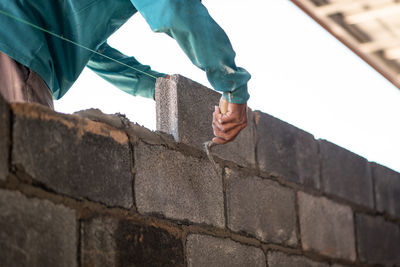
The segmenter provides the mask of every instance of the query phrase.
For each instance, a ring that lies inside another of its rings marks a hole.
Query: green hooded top
[[[152,70],[148,66],[140,64],[134,57],[129,57],[108,46],[106,39],[139,10],[153,31],[165,33],[176,40],[193,64],[205,71],[213,88],[223,93],[230,103],[245,103],[248,99],[247,85],[250,75],[245,69],[237,67],[234,61],[235,55],[229,40],[225,33],[210,16],[207,10],[199,0],[33,0],[0,0],[0,50],[22,64],[30,68],[41,76],[52,92],[54,99],[59,99],[65,94],[76,80],[86,65],[108,81],[129,94],[154,98],[155,77],[162,77],[166,75]],[[22,22],[21,20],[40,27],[105,55],[106,57],[96,54]],[[151,75],[147,75],[106,58],[110,57]]]

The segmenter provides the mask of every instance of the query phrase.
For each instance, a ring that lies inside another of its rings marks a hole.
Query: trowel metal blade
[[[218,178],[220,175],[220,174],[218,170],[216,162],[214,160],[213,156],[211,152],[211,148],[217,145],[218,144],[212,141],[208,141],[203,144],[204,145],[207,156],[211,162],[217,176]]]

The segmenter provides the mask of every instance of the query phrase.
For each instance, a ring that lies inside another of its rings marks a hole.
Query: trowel
[[[206,153],[213,166],[214,169],[217,176],[219,177],[219,174],[217,166],[215,161],[211,152],[212,147],[213,147],[220,144],[214,142],[211,140],[209,141],[208,141],[203,144],[205,148]],[[225,115],[227,113],[228,109],[228,101],[222,96],[219,103],[219,107],[221,114]]]

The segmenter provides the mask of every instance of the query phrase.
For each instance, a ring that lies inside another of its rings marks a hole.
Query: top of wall
[[[61,114],[36,104],[7,104],[0,98],[0,197],[0,201],[21,197],[2,192],[16,190],[34,198],[43,198],[69,207],[77,211],[76,220],[87,219],[88,205],[97,212],[111,209],[112,220],[132,216],[153,225],[153,220],[166,221],[171,235],[182,236],[185,253],[183,262],[202,262],[213,254],[199,256],[194,251],[206,251],[209,246],[236,249],[245,255],[253,255],[256,262],[268,261],[269,267],[286,259],[291,263],[314,261],[325,264],[338,263],[354,266],[379,263],[392,264],[400,262],[398,256],[400,232],[400,174],[363,158],[325,140],[315,140],[311,134],[262,112],[248,110],[249,125],[233,142],[213,150],[219,173],[215,172],[203,149],[202,143],[213,138],[210,123],[214,105],[218,103],[220,95],[213,91],[181,76],[175,75],[168,80],[158,78],[156,90],[158,132],[154,132],[130,122],[122,115],[106,115],[97,110],[86,110],[73,115]],[[376,247],[377,238],[384,238],[386,243],[380,247]],[[285,258],[288,252],[301,256]],[[96,225],[105,221],[93,219]],[[86,228],[84,223],[76,226]],[[91,204],[77,204],[73,201]]]

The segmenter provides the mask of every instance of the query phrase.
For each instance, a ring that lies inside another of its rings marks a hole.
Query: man
[[[221,92],[228,102],[228,112],[223,116],[216,107],[213,117],[214,142],[221,143],[232,141],[247,124],[246,103],[249,97],[247,90],[247,83],[251,75],[245,70],[236,66],[234,60],[235,54],[228,38],[222,29],[215,23],[199,0],[37,0],[33,1],[27,0],[14,1],[0,0],[0,92],[10,102],[35,102],[53,107],[52,98],[59,99],[65,94],[76,80],[85,66],[87,66],[108,81],[129,94],[153,98],[156,78],[168,76],[139,63],[135,58],[126,56],[109,46],[106,41],[110,35],[114,32],[134,14],[139,11],[153,31],[166,33],[177,41],[194,65],[204,70],[213,88]]]

